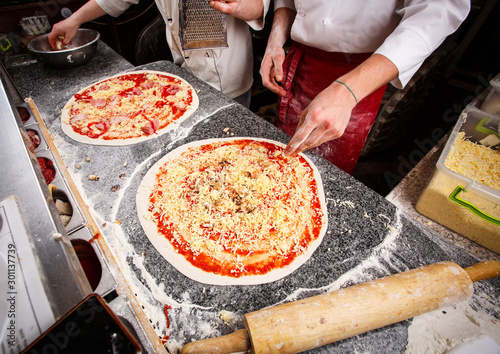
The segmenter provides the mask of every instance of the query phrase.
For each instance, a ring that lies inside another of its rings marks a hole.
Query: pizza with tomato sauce
[[[313,164],[305,155],[285,156],[283,144],[271,140],[248,138],[232,138],[228,139],[197,141],[180,147],[161,158],[146,174],[140,185],[136,199],[139,219],[148,238],[164,258],[183,274],[201,283],[222,285],[259,284],[275,281],[295,271],[309,258],[320,243],[327,229],[327,216],[325,199],[319,173]]]
[[[197,109],[199,101],[196,93],[189,83],[179,77],[167,73],[151,71],[137,71],[118,75],[99,81],[82,90],[71,98],[62,110],[61,119],[63,132],[71,138],[79,142],[98,145],[126,145],[141,142],[156,137],[169,131],[177,124],[188,117]]]

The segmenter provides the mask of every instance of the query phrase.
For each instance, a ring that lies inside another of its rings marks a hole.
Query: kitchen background
[[[389,87],[364,151],[353,176],[382,195],[389,193],[395,186],[453,126],[463,108],[489,85],[489,81],[500,72],[500,62],[498,52],[500,45],[500,27],[498,23],[500,6],[496,0],[472,1],[472,9],[467,19],[455,34],[449,37],[443,44],[426,62],[404,90],[397,90]],[[104,16],[83,26],[99,30],[103,41],[133,64],[139,65],[158,60],[171,58],[164,36],[164,24],[153,0],[141,0],[139,4],[132,6],[118,18]],[[0,37],[9,39],[10,48],[2,41],[0,55],[5,64],[10,57],[28,54],[25,46],[32,38],[19,25],[23,18],[35,16],[47,16],[50,25],[63,19],[82,6],[87,1],[75,0],[41,1],[25,0],[5,0],[0,3]],[[265,30],[253,32],[254,46],[254,71],[255,81],[253,89],[251,110],[266,120],[272,121],[277,97],[262,86],[258,72],[272,20],[272,12],[267,16]]]

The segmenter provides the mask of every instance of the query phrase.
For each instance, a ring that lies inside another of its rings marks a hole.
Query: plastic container
[[[492,86],[491,86],[489,91],[488,91],[486,96],[483,101],[478,108],[483,111],[492,114],[496,115],[500,115],[500,88],[496,88]]]
[[[500,87],[497,88],[493,86],[490,86],[474,99],[468,106],[468,108],[475,108],[484,112],[491,114],[498,115],[500,116]]]
[[[467,108],[475,108],[484,112],[496,115],[500,115],[500,73],[490,80],[490,86],[483,91],[472,101],[468,104]]]
[[[500,90],[500,73],[499,73],[491,80],[490,81],[490,85],[495,88],[495,89]]]
[[[472,108],[464,111],[456,124],[436,165],[437,168],[431,180],[420,197],[416,205],[416,210],[420,213],[437,222],[495,252],[500,254],[500,191],[486,185],[478,181],[451,170],[444,164],[450,152],[451,148],[459,132],[464,132],[467,139],[473,142],[478,143],[487,137],[489,142],[500,138],[500,117]],[[484,171],[485,174],[491,174],[493,171]],[[460,166],[465,170],[470,166]]]

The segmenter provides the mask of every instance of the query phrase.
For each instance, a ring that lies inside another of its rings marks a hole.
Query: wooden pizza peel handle
[[[240,329],[238,337],[230,338],[233,343],[238,340],[239,347],[228,348],[225,353],[240,351],[248,343],[247,332],[251,342],[244,350],[250,350],[254,353],[296,353],[318,347],[401,321],[469,298],[473,292],[473,282],[500,276],[500,263],[495,261],[486,261],[465,269],[452,262],[441,262],[332,292],[253,312],[244,316],[246,331]],[[209,348],[221,347],[217,340],[225,341],[227,336],[190,343],[181,349],[181,353],[193,353],[212,352]]]

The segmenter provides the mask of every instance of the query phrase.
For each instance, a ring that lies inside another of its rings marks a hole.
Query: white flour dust
[[[367,270],[374,269],[378,269],[383,270],[388,266],[384,266],[380,260],[382,259],[395,269],[403,271],[407,270],[405,265],[397,258],[391,257],[397,246],[393,243],[399,236],[399,231],[403,228],[398,210],[394,216],[395,220],[391,226],[391,219],[384,215],[380,214],[374,219],[385,224],[387,232],[382,242],[372,250],[370,255],[357,266],[349,271],[345,273],[332,283],[320,288],[311,289],[303,288],[299,288],[290,294],[276,305],[296,300],[300,298],[302,293],[317,292],[319,289],[321,293],[326,292],[331,292],[339,289],[348,282],[353,282],[358,284],[374,280],[371,273]],[[390,270],[386,268],[388,276],[390,274]]]
[[[445,353],[454,347],[468,341],[481,334],[485,334],[500,344],[500,321],[484,312],[480,312],[476,311],[470,306],[469,301],[463,301],[455,305],[443,308],[415,317],[412,322],[408,330],[408,343],[404,354],[436,353],[437,354]]]

